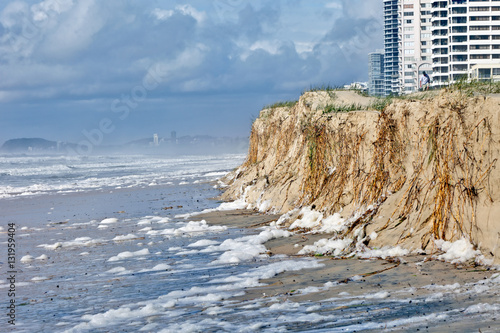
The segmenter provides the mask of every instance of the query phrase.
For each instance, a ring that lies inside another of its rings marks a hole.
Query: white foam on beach
[[[380,249],[377,249],[367,250],[363,252],[358,253],[359,258],[379,258],[383,259],[395,257],[405,256],[409,254],[410,252],[409,250],[401,248],[400,246],[393,247],[391,246],[387,246]]]
[[[110,327],[124,323],[160,314],[165,317],[182,315],[183,311],[175,309],[185,307],[191,309],[195,307],[210,308],[215,306],[224,299],[240,294],[241,289],[247,287],[253,287],[263,285],[258,280],[269,278],[286,271],[299,271],[303,269],[322,267],[323,265],[316,260],[306,259],[302,260],[293,260],[278,262],[258,267],[239,274],[223,278],[217,278],[210,281],[204,286],[194,286],[185,290],[175,290],[152,300],[131,304],[96,314],[87,314],[80,317],[83,322],[65,331],[68,332],[76,332],[89,331],[105,327]],[[175,324],[169,325],[168,331],[175,330],[183,324]],[[186,325],[192,325],[192,323],[186,323]],[[121,271],[118,268],[116,272]]]
[[[292,234],[285,230],[279,229],[274,226],[269,226],[257,235],[252,235],[234,239],[228,239],[219,245],[217,246],[210,246],[201,252],[224,251],[219,257],[219,258],[212,263],[213,265],[220,264],[235,264],[244,261],[253,259],[268,251],[263,244],[271,239],[288,237]]]
[[[448,318],[449,316],[445,314],[432,314],[428,315],[416,316],[402,319],[390,320],[386,322],[369,322],[357,324],[342,328],[346,331],[351,332],[367,330],[387,330],[395,328],[403,327],[408,328],[409,325],[414,325],[424,323],[430,323],[444,320]]]
[[[458,283],[454,283],[456,284],[442,285],[438,285],[434,284],[430,285],[427,285],[423,287],[424,289],[433,290],[439,290],[450,291],[455,290],[460,288],[462,286]]]
[[[33,256],[29,255],[26,255],[24,256],[20,259],[21,264],[22,263],[29,263],[33,262],[35,258]]]
[[[151,216],[145,216],[137,222],[137,225],[150,225],[155,223],[156,224],[162,224],[171,222],[171,220],[169,217]]]
[[[323,214],[308,207],[303,207],[299,214],[300,218],[296,220],[290,225],[289,229],[293,230],[298,228],[301,229],[311,229],[315,228],[319,226],[323,218]]]
[[[322,225],[319,231],[322,233],[339,233],[345,231],[347,227],[346,224],[346,220],[338,213],[334,213],[334,214],[322,220]]]
[[[55,250],[61,248],[65,248],[86,247],[93,246],[101,244],[105,242],[104,240],[100,239],[93,239],[89,237],[79,237],[71,241],[61,242],[57,242],[53,244],[41,244],[36,247],[40,247],[51,250]]]
[[[313,232],[314,233],[339,233],[345,231],[347,228],[349,220],[344,219],[338,212],[325,218],[324,214],[309,207],[304,207],[299,211],[296,209],[288,213],[281,216],[277,223],[279,225],[290,219],[290,215],[296,214],[298,211],[299,218],[290,225],[289,229],[301,229]]]
[[[134,252],[128,251],[122,252],[115,256],[113,256],[107,260],[111,262],[123,260],[135,257],[140,257],[145,256],[150,254],[149,249],[146,248],[146,249],[139,250]]]
[[[133,234],[129,234],[127,235],[123,235],[114,237],[112,240],[116,242],[122,241],[135,240],[139,238],[137,235]]]
[[[390,295],[388,291],[382,291],[372,294],[368,294],[364,296],[365,298],[370,299],[383,299],[389,297]]]
[[[129,270],[128,271],[125,267],[119,266],[114,268],[113,268],[105,272],[105,273],[110,274],[115,274],[119,275],[130,274],[133,272]]]
[[[205,247],[213,245],[215,245],[219,244],[219,242],[211,240],[205,239],[201,239],[203,240],[198,240],[197,242],[187,245],[187,247]]]
[[[41,276],[36,276],[31,279],[31,281],[35,282],[39,282],[49,280],[51,279],[51,277]]]
[[[332,282],[330,281],[325,283],[320,287],[312,286],[308,286],[308,287],[296,290],[296,292],[302,295],[313,293],[323,292],[328,290],[339,285],[337,282]]]
[[[464,263],[479,256],[481,256],[481,252],[478,250],[474,250],[473,246],[466,238],[462,238],[454,242],[452,242],[441,240],[435,240],[435,245],[441,250],[445,252],[445,253],[438,256],[437,257],[438,260],[442,260],[453,263]]]
[[[116,218],[105,218],[107,219],[103,219],[100,223],[101,224],[113,224],[118,222],[118,219]]]
[[[464,310],[465,315],[466,314],[472,314],[490,312],[499,312],[500,310],[500,304],[499,304],[478,303],[470,306]]]
[[[299,251],[299,254],[332,254],[333,256],[337,256],[341,254],[351,245],[353,241],[349,238],[341,239],[328,239],[324,238],[326,239],[321,239],[317,241],[312,245],[308,245],[304,246],[304,248]]]
[[[186,223],[182,222],[176,223],[176,226],[180,226],[177,228],[169,228],[157,230],[150,230],[145,233],[148,235],[154,236],[157,235],[161,235],[165,237],[187,237],[198,236],[209,233],[214,233],[221,232],[227,230],[227,227],[214,225],[214,226],[209,225],[205,220],[200,221],[191,221]]]
[[[145,225],[160,224],[169,223],[172,221],[171,219],[167,217],[153,216],[146,216],[142,218],[137,222],[137,225],[141,225],[139,226]],[[151,231],[151,227],[147,227],[145,228],[150,228]]]

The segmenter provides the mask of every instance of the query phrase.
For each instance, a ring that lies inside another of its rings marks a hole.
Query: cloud
[[[1,107],[0,113],[15,112],[16,108],[39,105],[61,112],[72,108],[88,108],[89,112],[108,112],[111,101],[120,98],[145,81],[157,83],[148,93],[148,100],[139,105],[154,112],[178,112],[178,109],[162,107],[162,102],[166,105],[186,105],[186,98],[200,106],[207,95],[224,96],[226,101],[249,100],[258,96],[296,96],[310,85],[327,83],[340,84],[367,78],[367,53],[383,46],[380,21],[382,6],[377,0],[338,0],[318,3],[302,0],[253,1],[239,0],[193,0],[186,2],[159,0],[154,2],[110,0],[105,1],[87,0],[10,1],[0,11],[0,102],[9,103],[9,107]],[[255,110],[237,108],[243,117]]]
[[[338,2],[332,2],[325,4],[325,8],[332,9],[342,9],[343,7],[343,5],[337,1]]]
[[[41,22],[49,20],[52,15],[56,14],[60,14],[66,12],[74,6],[73,0],[46,0],[32,6],[31,7],[32,17],[35,22]]]
[[[152,12],[151,14],[158,20],[165,20],[169,18],[174,15],[175,11],[173,10],[166,10],[158,8],[155,8]]]
[[[60,15],[60,21],[49,30],[43,43],[41,49],[45,56],[57,59],[65,59],[74,55],[78,52],[86,49],[92,44],[94,35],[99,32],[105,23],[105,18],[102,11],[97,5],[95,0],[80,0],[71,6],[69,11],[68,8],[60,13],[66,12],[66,15]]]
[[[1,86],[6,90],[9,83],[19,88],[24,80],[30,86],[46,83],[63,83],[64,79],[73,84],[93,86],[103,84],[101,94],[113,94],[124,85],[123,81],[140,82],[152,67],[161,68],[162,80],[158,91],[165,92],[235,90],[247,89],[255,91],[277,87],[295,86],[290,80],[301,82],[327,79],[318,66],[323,66],[323,72],[329,75],[332,71],[329,62],[335,62],[335,57],[351,57],[350,53],[365,52],[371,43],[364,45],[365,29],[370,20],[347,17],[335,20],[331,29],[316,36],[317,40],[303,42],[291,35],[282,38],[286,33],[289,18],[283,16],[285,2],[251,4],[246,1],[227,2],[226,13],[231,7],[237,20],[220,20],[221,6],[197,8],[195,3],[171,7],[161,6],[150,8],[143,4],[125,4],[114,1],[104,3],[91,0],[76,1],[64,0],[45,0],[28,8],[22,3],[12,3],[2,11],[2,25],[10,29],[13,15],[26,15],[26,19],[45,23],[38,26],[40,31],[25,43],[25,56],[33,66],[33,79],[28,78],[29,72],[24,71],[19,80],[10,80]],[[327,3],[328,8],[352,7],[348,1]],[[67,94],[94,90],[95,89],[66,89]],[[0,66],[0,72],[8,73],[7,68]],[[295,1],[296,6],[305,6],[301,1]],[[22,61],[15,64],[12,68],[22,65]],[[293,18],[294,25],[301,23]],[[44,75],[39,75],[43,67]],[[51,65],[55,71],[50,73]]]

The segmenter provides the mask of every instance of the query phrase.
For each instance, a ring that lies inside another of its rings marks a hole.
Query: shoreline
[[[185,200],[183,211],[194,212],[198,204],[208,208],[216,205],[207,195],[217,191],[207,184],[194,186],[197,192],[184,193],[184,188],[178,187],[166,197],[162,188],[131,189],[110,193],[64,196],[38,198],[35,203],[26,200],[16,201],[19,209],[23,203],[36,204],[42,214],[54,206],[53,215],[39,215],[38,225],[45,225],[43,229],[31,229],[19,231],[20,255],[28,254],[35,258],[31,263],[22,263],[21,281],[30,283],[19,285],[20,319],[24,320],[25,332],[38,323],[34,313],[40,318],[53,313],[44,309],[49,304],[71,319],[63,322],[66,327],[79,327],[88,321],[80,315],[79,306],[74,307],[72,299],[93,303],[96,289],[115,301],[109,303],[99,296],[96,310],[86,312],[87,318],[124,311],[124,306],[132,304],[132,311],[138,315],[138,325],[144,325],[149,314],[141,314],[145,304],[154,305],[166,296],[185,300],[174,306],[176,310],[202,314],[204,319],[225,322],[249,313],[253,315],[246,323],[262,320],[263,328],[287,327],[291,330],[328,327],[334,332],[347,327],[352,331],[379,332],[382,324],[392,325],[397,329],[425,327],[427,315],[440,332],[450,332],[479,327],[484,332],[494,332],[487,327],[494,327],[497,310],[486,309],[487,319],[480,312],[470,324],[461,319],[461,313],[470,308],[498,305],[497,289],[500,279],[492,279],[493,272],[464,267],[456,269],[453,265],[433,260],[424,263],[424,256],[404,257],[402,261],[316,258],[291,253],[286,257],[287,251],[298,251],[294,243],[309,244],[327,235],[295,235],[266,242],[269,258],[255,257],[238,264],[206,265],[221,256],[220,251],[204,252],[211,246],[190,247],[196,240],[210,243],[236,239],[259,233],[259,228],[279,219],[279,215],[265,215],[248,210],[232,211],[215,211],[190,217],[185,220],[175,218],[176,209],[164,211],[160,209],[167,203],[173,205],[175,200]],[[47,225],[45,219],[64,214],[63,206],[77,215],[104,218],[121,206],[128,206],[126,213],[115,215],[117,220],[104,229],[99,228],[100,221],[79,224],[74,217],[66,224]],[[309,260],[309,267],[316,267],[315,260],[323,267],[297,270],[288,268],[278,275],[261,275],[259,282],[265,285],[238,286],[231,278],[245,278],[248,273],[264,268],[272,273],[274,265],[289,262],[296,264]],[[205,220],[209,224],[228,227],[227,231],[195,235],[162,238],[160,231],[180,231],[194,220]],[[174,309],[168,308],[159,312],[167,317],[155,319],[157,325],[181,327],[183,323],[172,323],[168,314]],[[169,214],[172,218],[167,224],[154,222],[154,212]],[[70,243],[79,240],[89,243],[54,249],[55,242]],[[39,214],[30,207],[30,211],[11,217],[19,223],[31,214]],[[106,325],[107,329],[118,327],[120,320],[111,318]],[[140,254],[144,256],[114,261],[124,254]],[[455,325],[441,320],[442,316],[459,321]],[[116,236],[138,236],[121,242]],[[204,203],[197,203],[196,195],[205,196]],[[225,288],[234,294],[226,299]],[[47,254],[47,260],[36,259],[43,254]],[[157,233],[148,234],[147,225]],[[240,319],[234,319],[234,325],[241,325]],[[191,324],[200,320],[188,317]],[[100,207],[93,206],[93,202],[102,202]],[[400,323],[401,320],[411,320],[410,324]],[[480,292],[486,285],[489,291]],[[484,287],[477,282],[486,281]],[[27,221],[21,224],[36,225]],[[276,322],[277,315],[283,322]],[[154,269],[162,266],[164,271]],[[136,289],[139,282],[141,291]]]
[[[354,257],[342,259],[330,257],[315,257],[325,266],[299,272],[286,272],[261,281],[265,286],[247,289],[245,295],[237,298],[239,300],[265,299],[270,296],[278,296],[299,302],[308,301],[319,301],[338,297],[340,293],[347,293],[355,297],[369,293],[375,294],[383,290],[398,288],[414,288],[413,297],[422,297],[428,294],[426,286],[437,285],[464,285],[491,278],[497,271],[488,267],[453,264],[433,258],[433,254],[424,255],[418,254],[411,254],[407,256],[383,259],[379,258],[363,259]],[[209,224],[248,229],[261,227],[277,220],[280,215],[268,215],[249,210],[235,210],[204,213],[191,217],[192,220],[204,220]],[[296,254],[302,246],[309,245],[322,238],[328,238],[328,234],[294,234],[286,238],[272,239],[264,244],[270,256],[311,257],[316,256]],[[297,290],[308,288],[310,292],[305,294]],[[331,284],[331,288],[325,288],[325,283]],[[299,244],[298,249],[294,244]]]

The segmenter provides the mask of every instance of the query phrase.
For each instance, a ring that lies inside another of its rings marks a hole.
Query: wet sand
[[[486,267],[449,264],[432,258],[433,254],[426,255],[412,255],[399,258],[381,259],[362,259],[354,258],[338,259],[327,257],[316,257],[324,266],[320,268],[293,272],[286,272],[262,281],[266,286],[247,289],[245,295],[236,299],[240,301],[260,299],[266,305],[266,298],[272,305],[271,297],[281,297],[283,301],[302,302],[318,302],[348,297],[352,300],[361,299],[371,294],[375,298],[402,298],[405,305],[411,306],[412,300],[416,303],[428,302],[428,306],[417,308],[407,316],[426,315],[423,309],[443,311],[458,311],[457,309],[480,303],[494,304],[499,302],[500,291],[485,293],[454,292],[451,286],[458,283],[465,290],[474,289],[474,285],[490,277],[497,272]],[[197,215],[191,219],[205,220],[209,223],[226,225],[238,228],[258,228],[277,220],[279,216],[273,215],[264,215],[251,211],[221,211]],[[309,245],[320,239],[330,237],[326,234],[305,234],[271,240],[265,244],[271,256],[281,255],[298,256],[297,252],[305,245]],[[480,322],[441,323],[426,331],[444,332],[469,331],[481,332],[493,331],[500,326],[495,317],[488,321]],[[453,293],[453,301],[449,301],[436,298],[440,291]],[[351,307],[347,306],[333,309],[330,311],[341,311]]]

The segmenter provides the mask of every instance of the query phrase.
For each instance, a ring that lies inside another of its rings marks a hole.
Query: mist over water
[[[40,155],[22,156],[0,155],[0,198],[58,193],[67,193],[97,190],[168,185],[177,185],[181,182],[190,182],[213,181],[227,172],[228,163],[236,167],[232,162],[235,158],[240,161],[244,160],[244,155],[200,156],[187,156],[169,157],[127,154],[129,155],[112,155],[68,156],[54,155],[50,156]]]

